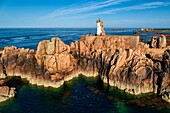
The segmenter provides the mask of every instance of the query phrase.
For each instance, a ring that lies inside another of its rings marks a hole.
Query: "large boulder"
[[[56,80],[53,78],[56,78],[53,76],[57,74],[55,73],[60,73],[56,76],[62,76],[67,73],[71,73],[74,69],[75,60],[73,56],[70,53],[70,47],[60,40],[62,39],[56,38],[52,38],[51,41],[47,40],[40,42],[38,45],[35,57],[36,57],[37,62],[39,66],[44,68],[47,71],[44,73],[49,73],[49,75],[54,75],[52,76],[51,76],[51,80]],[[63,78],[61,77],[56,77],[57,78]]]
[[[170,102],[170,51],[169,49],[165,51],[163,57],[162,73],[158,76],[159,78],[159,83],[158,81],[159,85],[159,93],[162,97],[163,99],[169,102]]]
[[[166,46],[166,36],[164,35],[160,35],[158,34],[157,36],[153,36],[151,40],[150,46],[153,48],[165,48]]]
[[[15,88],[11,87],[11,88],[7,86],[0,86],[0,102],[2,102],[7,100],[13,97],[14,97],[16,92],[15,93]]]
[[[161,35],[158,39],[158,48],[165,48],[166,46],[166,36],[165,35]]]

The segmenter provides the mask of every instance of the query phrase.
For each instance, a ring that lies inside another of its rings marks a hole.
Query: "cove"
[[[46,88],[39,86],[29,84],[28,81],[23,80],[24,84],[23,85],[18,91],[16,97],[1,103],[0,106],[0,112],[5,113],[40,113],[96,113],[94,112],[102,113],[138,113],[143,112],[148,113],[152,112],[156,113],[160,112],[164,113],[166,112],[170,112],[170,110],[168,109],[151,106],[140,106],[133,104],[127,104],[127,102],[136,98],[145,98],[146,96],[144,95],[140,97],[138,96],[134,96],[123,92],[123,91],[119,90],[114,87],[111,87],[104,83],[98,78],[100,77],[86,77],[82,75],[78,76],[80,77],[74,78],[70,81],[66,82],[59,88],[54,88],[48,87]],[[152,94],[151,97],[153,97]],[[149,95],[148,93],[147,96]]]

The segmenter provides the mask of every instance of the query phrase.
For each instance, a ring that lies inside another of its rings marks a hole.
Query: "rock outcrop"
[[[5,78],[1,78],[0,81],[0,102],[2,102],[14,97],[15,97],[16,93],[16,90],[21,87],[22,84],[21,77],[15,77],[17,76],[9,77],[9,76]]]
[[[170,34],[165,34],[166,40],[166,45],[169,46],[170,44]]]
[[[84,70],[90,70],[94,72],[92,73],[97,73],[101,77],[104,82],[109,83],[109,85],[118,87],[118,88],[123,90],[126,92],[137,95],[143,93],[154,92],[153,79],[153,61],[148,58],[145,56],[145,52],[148,47],[148,46],[143,44],[143,45],[139,43],[138,46],[135,42],[137,38],[134,37],[134,44],[130,43],[128,43],[129,39],[128,37],[111,36],[103,37],[98,37],[91,36],[87,37],[82,37],[80,42],[72,43],[70,47],[71,49],[72,54],[80,59],[80,64],[77,64]]]
[[[151,40],[151,45],[149,45],[153,48],[165,48],[166,46],[166,36],[164,35],[156,35],[158,36],[153,36]]]
[[[2,102],[8,100],[10,98],[14,97],[15,95],[15,88],[13,87],[11,88],[7,86],[0,86],[0,102]]]
[[[52,38],[50,41],[48,40],[41,41],[38,45],[36,52],[33,50],[19,48],[13,47],[5,47],[2,53],[0,62],[0,72],[1,76],[20,76],[27,79],[30,83],[40,85],[55,87],[55,88],[59,87],[66,81],[70,80],[74,77],[76,77],[80,74],[84,74],[86,76],[99,76],[104,82],[123,90],[128,93],[136,95],[144,93],[156,93],[161,96],[165,100],[169,101],[169,89],[170,85],[169,76],[169,57],[170,52],[168,50],[164,52],[164,50],[158,54],[152,53],[149,45],[139,42],[139,36],[117,36],[107,35],[105,36],[82,36],[79,42],[74,42],[69,46],[65,44],[58,38]]]
[[[44,71],[44,75],[51,79],[53,81],[60,81],[65,79],[67,75],[74,73],[75,67],[76,69],[76,64],[77,60],[70,54],[70,47],[62,42],[59,38],[52,38],[51,41],[48,41],[48,40],[40,42],[37,48],[36,54],[35,57],[39,66],[42,67]]]
[[[159,95],[161,95],[163,99],[169,102],[170,102],[170,64],[169,66],[170,62],[170,51],[169,49],[165,51],[163,56],[162,67],[160,69],[161,72],[158,76],[160,79],[158,83],[159,87],[158,89],[159,91]]]

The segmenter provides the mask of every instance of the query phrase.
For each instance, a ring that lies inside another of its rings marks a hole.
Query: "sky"
[[[91,28],[96,27],[96,20],[99,18],[103,20],[105,24],[105,27],[112,27],[112,28],[116,27],[137,28],[143,27],[156,28],[170,28],[170,0],[0,0],[0,28],[45,28],[71,28],[75,27],[82,28],[80,27],[87,28]]]

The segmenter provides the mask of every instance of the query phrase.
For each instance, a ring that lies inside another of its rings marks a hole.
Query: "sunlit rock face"
[[[14,97],[15,95],[15,88],[13,87],[9,88],[11,87],[5,86],[0,86],[0,102],[2,102],[8,100],[10,98]]]
[[[139,37],[127,36],[84,36],[83,38],[82,36],[80,42],[76,42],[71,44],[70,48],[73,55],[74,56],[79,58],[80,60],[79,64],[80,68],[81,69],[90,71],[90,69],[94,73],[98,73],[103,81],[107,83],[109,83],[109,85],[118,87],[118,88],[123,90],[128,93],[135,94],[135,95],[143,93],[154,92],[153,79],[153,61],[145,56],[146,51],[145,51],[148,47],[149,46],[139,43]]]
[[[169,102],[170,102],[170,64],[169,66],[170,62],[170,50],[168,49],[164,52],[162,64],[160,68],[161,73],[158,75],[159,79],[160,79],[158,83],[159,87],[159,95],[161,95],[163,99]]]
[[[143,43],[139,42],[139,36],[119,36],[113,35],[97,36],[87,35],[81,37],[80,41],[71,43],[71,46],[67,45],[58,38],[53,38],[50,40],[46,40],[39,42],[38,46],[36,51],[27,49],[13,47],[5,47],[2,52],[0,63],[0,72],[1,76],[20,76],[27,79],[32,84],[42,85],[46,87],[50,86],[57,88],[61,86],[64,82],[72,79],[80,74],[84,74],[86,76],[99,76],[104,82],[123,90],[128,93],[136,95],[144,93],[154,92],[162,96],[162,98],[168,101],[169,97],[169,51],[165,49],[161,49],[158,56],[156,51],[149,48],[149,46]]]
[[[165,48],[166,46],[166,36],[164,35],[156,35],[158,36],[154,36],[152,37],[150,46],[153,48]]]
[[[25,49],[21,48],[17,48],[13,46],[11,47],[5,47],[2,53],[1,60],[1,64],[2,64],[4,69],[3,73],[8,75],[9,76],[17,76],[17,75],[25,77],[23,76],[28,76],[32,77],[30,76],[37,74],[37,72],[35,72],[35,70],[38,65],[36,63],[35,54],[34,50]]]
[[[37,62],[39,66],[44,68],[47,71],[44,73],[51,75],[51,80],[59,80],[63,79],[64,76],[63,75],[69,74],[73,71],[75,67],[76,61],[70,52],[70,47],[62,42],[59,38],[52,38],[51,41],[48,40],[40,42],[38,45],[35,57],[36,57]]]

